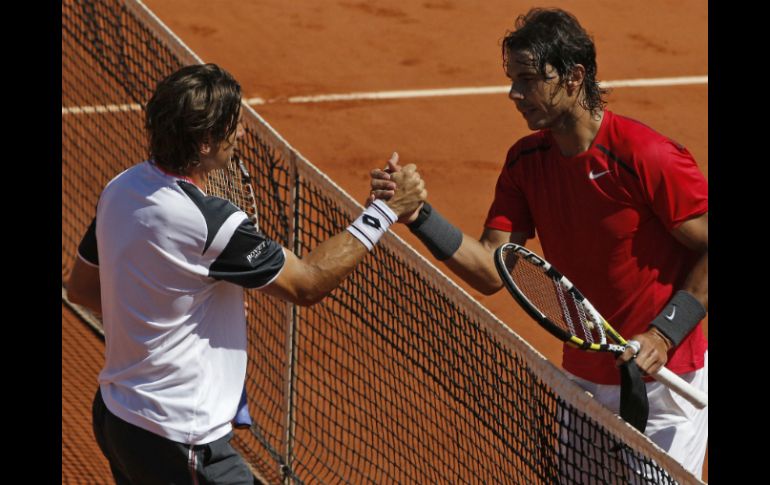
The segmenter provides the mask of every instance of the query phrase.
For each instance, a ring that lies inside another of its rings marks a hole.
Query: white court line
[[[249,98],[244,101],[251,106],[284,102],[291,104],[368,100],[403,99],[414,98],[494,94],[500,94],[507,93],[510,89],[510,85],[504,86],[493,86],[435,89],[368,92],[289,97],[266,100],[259,97]],[[700,76],[621,80],[600,82],[600,87],[611,88],[634,87],[652,87],[703,84],[708,84],[708,76]],[[141,106],[137,104],[91,106],[62,108],[62,115],[77,114],[110,113],[141,110]]]
[[[494,86],[459,88],[414,90],[369,92],[307,96],[298,96],[290,97],[283,102],[295,104],[361,100],[405,99],[410,98],[494,94],[507,93],[510,89],[510,85],[504,86]],[[698,84],[708,84],[708,76],[690,76],[686,77],[660,78],[654,79],[635,79],[600,82],[600,86],[608,88],[623,87],[643,87],[666,86]],[[280,100],[267,100],[257,97],[245,100],[250,105],[259,105],[282,101]]]
[[[121,105],[109,105],[87,106],[62,108],[62,115],[75,114],[113,113],[118,112],[140,111],[142,107],[138,104],[123,104]]]

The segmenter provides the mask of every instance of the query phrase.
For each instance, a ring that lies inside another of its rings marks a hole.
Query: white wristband
[[[391,225],[397,221],[398,217],[385,203],[380,200],[375,200],[351,225],[347,227],[347,230],[371,251],[382,236],[388,229]]]

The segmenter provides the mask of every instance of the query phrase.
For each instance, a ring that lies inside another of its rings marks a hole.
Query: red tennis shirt
[[[699,256],[679,242],[669,233],[683,222],[708,212],[708,183],[686,148],[637,121],[605,111],[600,129],[588,151],[573,157],[563,157],[549,129],[540,131],[521,139],[510,149],[497,183],[495,196],[485,224],[488,228],[511,232],[525,232],[531,239],[537,230],[545,258],[570,279],[620,334],[627,338],[647,330],[650,323],[682,285]],[[612,354],[586,352],[564,345],[563,368],[580,377],[601,384],[620,384],[620,378]],[[667,367],[678,375],[703,367],[707,343],[700,324],[670,353]]]

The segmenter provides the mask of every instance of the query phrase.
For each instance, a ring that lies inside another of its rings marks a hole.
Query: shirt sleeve
[[[96,219],[94,218],[89,226],[80,243],[77,252],[81,259],[94,266],[98,266],[99,262],[98,255],[96,233]]]
[[[244,220],[237,228],[224,249],[209,268],[209,275],[213,278],[230,282],[248,288],[260,288],[272,282],[278,275],[284,266],[285,258],[281,245],[257,231],[251,222]]]
[[[708,212],[708,183],[688,149],[671,140],[657,144],[637,167],[644,196],[652,210],[670,232],[684,222]]]
[[[514,150],[513,147],[508,154],[505,165],[498,179],[495,190],[495,196],[485,222],[485,227],[508,232],[520,232],[525,233],[527,238],[533,238],[535,234],[535,227],[527,201],[519,186],[514,179],[513,169],[515,165]]]

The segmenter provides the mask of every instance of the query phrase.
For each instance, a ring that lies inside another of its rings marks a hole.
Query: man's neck
[[[588,150],[600,129],[604,114],[603,110],[593,116],[590,111],[584,109],[580,109],[566,114],[558,125],[551,128],[551,132],[555,140],[559,147],[561,154],[566,157],[572,157],[580,154]]]
[[[192,168],[187,176],[192,180],[194,184],[202,190],[205,188],[207,179],[208,171],[204,169],[202,165],[199,165],[194,168]]]
[[[203,187],[206,180],[206,173],[200,173],[192,169],[192,173],[185,174],[178,171],[171,170],[157,164],[154,160],[150,160],[150,163],[165,174],[175,177],[186,179],[193,182],[196,186]]]

